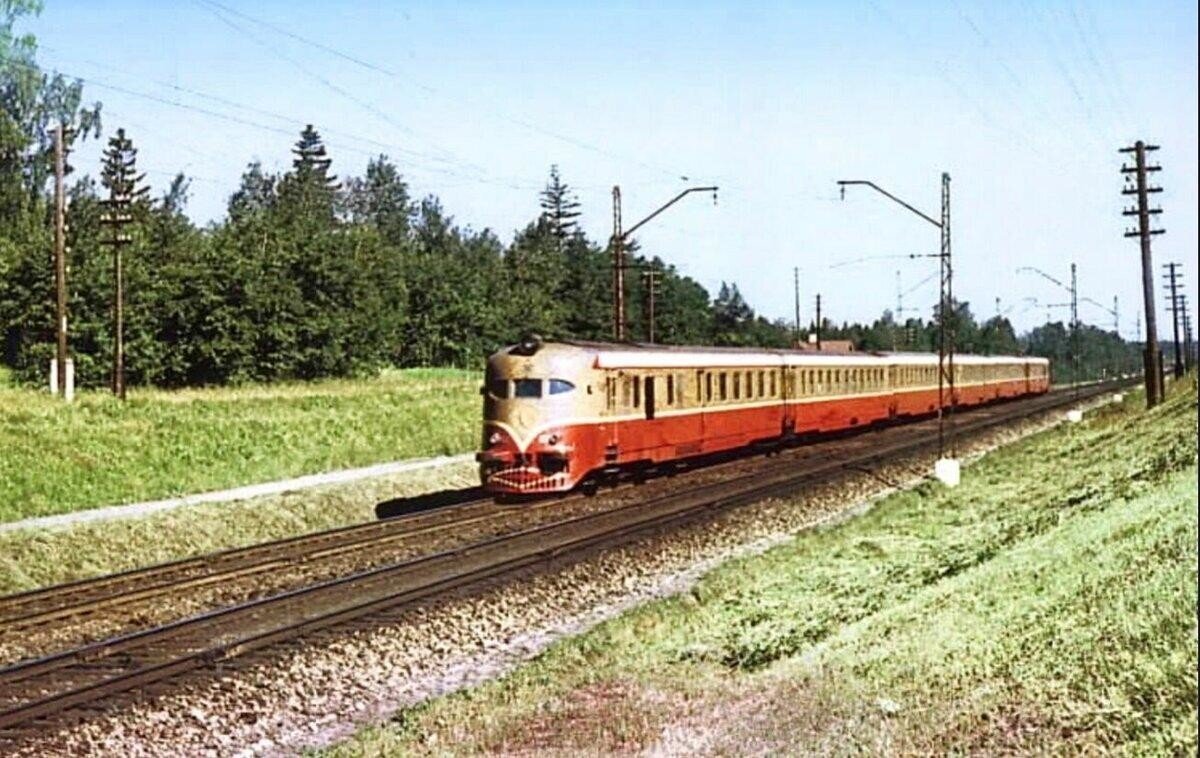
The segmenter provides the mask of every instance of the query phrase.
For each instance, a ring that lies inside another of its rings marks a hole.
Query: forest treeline
[[[383,154],[369,162],[362,176],[338,175],[319,133],[309,125],[291,148],[291,169],[275,174],[256,162],[248,165],[220,220],[198,227],[186,214],[189,180],[180,173],[159,197],[140,196],[133,204],[132,242],[124,249],[126,375],[128,384],[182,386],[356,375],[391,366],[479,366],[489,353],[531,331],[550,338],[609,339],[611,332],[610,260],[604,242],[589,239],[579,226],[580,204],[554,165],[539,197],[530,196],[530,219],[508,238],[457,222],[434,195],[416,196],[398,165]],[[28,383],[43,383],[54,346],[51,129],[59,121],[73,125],[72,141],[101,138],[101,104],[84,104],[82,85],[36,68],[32,38],[13,36],[12,25],[26,3],[16,2],[0,20],[0,328],[3,334],[3,362]],[[69,186],[69,326],[78,385],[105,386],[109,380],[112,351],[113,260],[103,202],[118,160],[136,162],[136,148],[110,140],[109,165],[99,167],[99,180],[73,173]],[[629,248],[634,269],[627,279],[631,339],[645,339],[643,267],[655,267],[661,274],[655,309],[657,341],[665,343],[786,347],[794,340],[794,325],[758,316],[731,281],[714,294],[664,260],[640,254],[635,241]],[[986,353],[1034,352],[1065,366],[1070,336],[1063,324],[1048,324],[1018,338],[1008,320],[998,316],[979,324],[964,302],[954,312],[959,351]],[[887,312],[870,325],[824,323],[826,339],[852,339],[860,349],[935,350],[935,314],[897,324]],[[1136,350],[1109,332],[1086,327],[1078,337],[1083,377],[1137,366]]]

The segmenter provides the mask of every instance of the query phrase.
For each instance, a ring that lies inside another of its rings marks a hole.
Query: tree
[[[339,186],[336,178],[330,175],[332,160],[327,156],[326,149],[318,132],[310,124],[305,127],[292,150],[293,156],[293,170],[285,175],[280,185],[279,194],[281,207],[290,214],[297,214],[319,225],[328,226],[334,220],[336,194]]]
[[[548,221],[550,234],[557,240],[560,251],[569,239],[578,231],[579,203],[568,185],[562,181],[557,164],[551,166],[549,179],[545,188],[541,193],[540,206],[543,212],[542,217]]]
[[[414,212],[408,188],[396,166],[383,154],[368,163],[365,177],[350,179],[346,184],[346,201],[352,223],[373,225],[387,244],[399,247],[407,241]]]
[[[100,103],[84,106],[81,83],[43,72],[36,63],[36,41],[32,35],[15,33],[17,22],[37,13],[42,5],[34,0],[3,0],[0,4],[0,333],[3,337],[3,361],[16,370],[17,375],[29,381],[44,380],[45,363],[53,353],[54,320],[51,277],[47,276],[46,255],[52,243],[47,185],[53,170],[53,131],[57,124],[67,125],[67,146],[100,133]]]
[[[744,300],[736,284],[729,284],[723,281],[717,297],[712,304],[714,330],[713,339],[716,345],[742,345],[753,344],[750,338],[750,333],[755,312]]]

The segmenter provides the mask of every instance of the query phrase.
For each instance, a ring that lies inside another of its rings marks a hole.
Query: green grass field
[[[478,377],[474,372],[429,369],[386,372],[376,378],[236,388],[170,391],[133,390],[124,404],[101,392],[84,392],[70,406],[41,391],[0,385],[0,522],[94,507],[181,495],[406,458],[467,452],[477,444],[479,416]]]
[[[932,483],[886,498],[866,515],[833,528],[810,532],[760,556],[731,562],[709,575],[687,595],[648,605],[557,645],[507,678],[400,713],[390,725],[371,728],[331,752],[341,755],[435,752],[452,745],[456,752],[596,752],[648,750],[669,753],[1073,753],[1118,750],[1139,754],[1195,754],[1197,742],[1197,593],[1196,384],[1192,378],[1161,408],[1147,414],[1138,396],[991,454],[964,471],[964,484],[953,491]]]

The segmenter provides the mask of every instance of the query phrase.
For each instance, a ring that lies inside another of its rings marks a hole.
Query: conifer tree
[[[336,178],[329,173],[332,161],[327,155],[322,139],[310,123],[305,128],[292,150],[293,156],[293,171],[286,175],[280,187],[280,196],[288,210],[297,211],[314,221],[323,222],[332,219],[335,210],[334,202],[338,186]]]
[[[545,188],[541,193],[540,206],[543,211],[543,217],[548,222],[551,234],[556,238],[560,251],[566,242],[578,229],[577,219],[580,215],[580,205],[569,185],[562,181],[557,165],[551,165],[549,179]]]

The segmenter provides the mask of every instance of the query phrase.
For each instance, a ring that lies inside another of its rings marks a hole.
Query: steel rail
[[[95,577],[86,578],[0,597],[0,628],[6,630],[38,622],[80,614],[92,610],[207,584],[265,567],[276,568],[280,565],[328,555],[385,540],[392,540],[487,519],[501,513],[478,487],[463,491],[464,502],[376,521],[354,524],[206,554]]]
[[[212,612],[0,669],[0,729],[7,730],[35,719],[51,717],[73,707],[142,686],[370,614],[438,596],[444,592],[564,555],[577,556],[582,550],[616,542],[707,513],[793,492],[797,486],[833,473],[918,452],[934,445],[923,425],[903,427],[900,442],[869,448],[851,457],[818,461],[801,471],[781,472],[766,477],[757,472],[748,485],[741,479],[726,480],[681,493],[658,497],[530,528],[442,552],[372,569]],[[1013,413],[1001,413],[969,423],[963,430],[976,432],[1045,412],[1074,401],[1070,395],[1059,391],[1018,405]],[[1093,386],[1088,395],[1105,393],[1112,385]],[[26,693],[13,689],[24,681]]]

